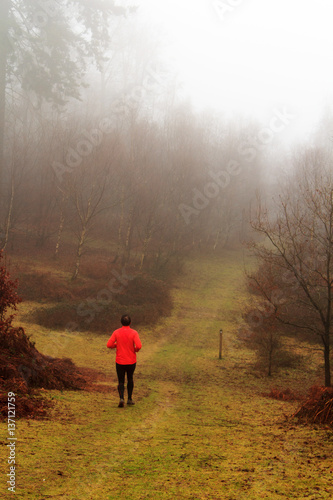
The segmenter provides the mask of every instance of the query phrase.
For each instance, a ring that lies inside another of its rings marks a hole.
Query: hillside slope
[[[285,418],[295,411],[297,403],[269,399],[261,395],[273,385],[307,388],[313,381],[313,373],[300,379],[300,372],[289,371],[271,380],[260,378],[251,369],[253,354],[242,346],[236,338],[242,307],[248,298],[243,286],[243,270],[237,253],[220,258],[190,260],[173,293],[175,307],[171,316],[163,320],[153,329],[139,331],[144,347],[139,354],[134,393],[136,407],[117,409],[116,380],[114,366],[114,353],[108,352],[105,346],[108,335],[102,337],[87,332],[80,335],[53,333],[58,339],[59,355],[66,355],[80,366],[100,368],[106,376],[104,383],[109,390],[108,394],[100,392],[89,393],[51,392],[55,404],[50,421],[20,421],[18,425],[19,449],[16,498],[42,499],[46,498],[69,499],[204,499],[249,500],[268,499],[331,499],[333,495],[332,472],[333,432],[327,429],[297,426]],[[218,331],[223,328],[223,359],[218,359]],[[35,332],[38,348],[47,347],[46,332],[39,334]],[[6,474],[6,452],[1,452],[1,471]]]

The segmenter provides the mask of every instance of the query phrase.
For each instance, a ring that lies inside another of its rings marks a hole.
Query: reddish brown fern
[[[310,390],[309,397],[305,403],[297,410],[293,417],[296,417],[301,422],[316,424],[324,424],[333,427],[333,388],[314,386]]]

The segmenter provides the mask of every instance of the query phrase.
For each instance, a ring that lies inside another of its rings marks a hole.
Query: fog
[[[297,115],[297,120],[289,134],[292,139],[292,131],[297,138],[313,130],[325,107],[330,107],[332,103],[333,74],[329,54],[333,45],[333,38],[330,20],[333,13],[333,5],[328,1],[313,2],[297,0],[290,2],[284,0],[280,2],[260,0],[220,1],[185,1],[179,2],[143,2],[145,7],[144,14],[153,23],[161,26],[161,31],[168,40],[166,56],[175,64],[184,91],[197,109],[211,108],[226,116],[245,115],[265,119],[273,107],[285,105]]]
[[[193,250],[215,250],[242,244],[249,236],[249,212],[255,205],[258,192],[267,200],[276,192],[279,179],[291,170],[295,152],[316,146],[330,146],[333,76],[331,60],[333,33],[331,26],[333,7],[332,2],[241,0],[187,0],[166,2],[147,0],[115,4],[107,1],[95,6],[86,1],[68,2],[64,0],[7,0],[1,4],[0,111],[1,247],[13,253],[26,244],[46,249],[50,256],[72,258],[72,278],[79,276],[81,260],[87,248],[108,245],[110,259],[123,265],[131,264],[141,270],[165,266],[178,256]]]

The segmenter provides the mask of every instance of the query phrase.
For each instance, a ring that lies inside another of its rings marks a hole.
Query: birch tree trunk
[[[78,277],[81,260],[83,248],[86,240],[88,224],[91,218],[91,208],[93,188],[91,194],[88,200],[87,209],[85,214],[82,213],[80,207],[78,197],[76,197],[76,206],[80,220],[81,224],[81,229],[79,237],[77,251],[75,267],[74,272],[71,279],[73,282]]]
[[[62,235],[65,222],[65,203],[67,199],[67,198],[64,192],[62,197],[61,204],[61,211],[59,225],[57,239],[57,241],[55,249],[54,258],[57,259],[59,254],[59,251],[61,240]]]
[[[152,238],[152,227],[150,224],[149,227],[147,229],[146,235],[144,240],[143,249],[141,257],[140,266],[140,271],[142,271],[145,259],[146,259],[148,249],[150,242]]]
[[[77,277],[79,273],[79,270],[81,261],[82,253],[86,237],[87,231],[86,223],[82,228],[80,235],[79,241],[78,243],[76,260],[74,272],[71,279],[72,281],[76,280]]]
[[[129,219],[127,227],[127,231],[126,235],[125,246],[122,258],[122,266],[123,266],[128,263],[130,257],[131,247],[131,240],[133,228],[134,208],[131,208],[129,215]]]

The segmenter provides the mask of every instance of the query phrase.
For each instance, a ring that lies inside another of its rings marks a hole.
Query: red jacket
[[[142,345],[139,337],[138,332],[130,328],[130,326],[122,326],[122,327],[114,331],[111,336],[107,343],[107,348],[116,348],[116,363],[124,365],[136,363],[136,353],[141,349]]]

